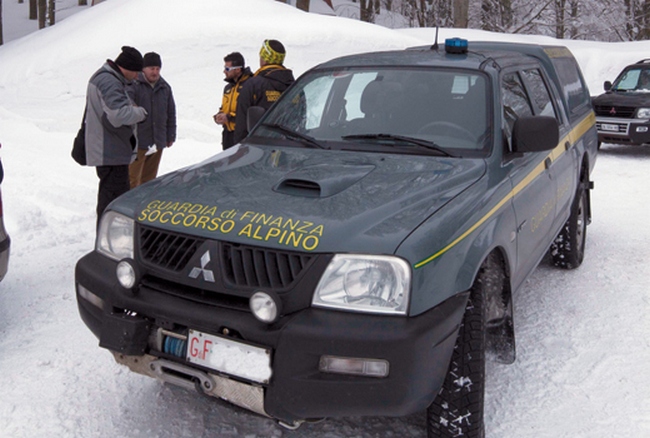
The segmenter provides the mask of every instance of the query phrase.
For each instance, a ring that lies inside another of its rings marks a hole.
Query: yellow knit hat
[[[275,64],[282,65],[285,57],[286,53],[284,46],[279,41],[275,40],[265,40],[263,45],[260,51],[260,57],[269,64]]]

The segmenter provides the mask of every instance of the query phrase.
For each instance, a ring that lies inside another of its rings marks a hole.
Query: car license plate
[[[618,132],[618,125],[614,124],[607,124],[603,123],[602,125],[601,123],[601,130],[605,131],[609,131]]]
[[[187,353],[186,357],[189,362],[235,376],[261,383],[268,383],[272,373],[270,358],[272,352],[268,349],[262,348],[201,332],[194,330],[190,330],[188,336]]]

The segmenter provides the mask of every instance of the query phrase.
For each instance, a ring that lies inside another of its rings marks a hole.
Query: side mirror
[[[604,90],[606,91],[610,91],[612,87],[612,83],[609,81],[605,81],[604,84]]]
[[[247,114],[247,132],[251,132],[252,130],[262,117],[266,110],[262,107],[258,106],[253,106],[248,109]]]
[[[544,116],[523,116],[516,120],[513,128],[512,141],[513,152],[519,153],[532,152],[540,152],[554,149],[559,144],[559,125],[557,121],[554,117]]]

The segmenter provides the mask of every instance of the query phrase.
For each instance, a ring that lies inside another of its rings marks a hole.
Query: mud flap
[[[486,351],[488,358],[503,364],[510,364],[514,363],[516,356],[514,325],[512,311],[512,306],[511,304],[506,307],[504,317],[494,321],[488,321],[486,329]]]

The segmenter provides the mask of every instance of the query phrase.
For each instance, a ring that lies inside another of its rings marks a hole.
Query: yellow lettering
[[[164,218],[166,214],[167,215],[171,216],[174,214],[170,211],[163,212],[160,216],[159,222],[162,223],[166,223],[170,220]]]
[[[311,235],[309,235],[304,238],[302,242],[302,246],[305,250],[310,251],[314,250],[318,245],[319,243],[319,238],[315,236]],[[308,241],[313,242],[309,244],[308,245]]]
[[[235,226],[235,222],[232,220],[227,220],[225,221],[224,221],[221,227],[221,229],[222,233],[226,234],[233,230],[233,229]]]
[[[217,218],[219,217],[215,218],[212,218],[210,222],[211,224],[208,228],[209,231],[214,231],[218,230],[219,226],[220,221],[221,223],[221,218]]]
[[[292,231],[287,238],[287,245],[291,245],[295,247],[299,247],[300,242],[303,236],[302,234],[296,234],[296,233]]]
[[[183,226],[187,227],[191,227],[196,222],[197,218],[198,217],[194,214],[192,214],[185,216],[185,218],[183,220]]]
[[[208,216],[200,216],[198,220],[195,225],[195,228],[199,228],[200,225],[202,229],[205,229],[207,224],[210,219],[210,217]]]
[[[185,215],[182,213],[175,213],[171,219],[171,223],[174,225],[178,225],[181,224],[182,220],[183,219],[176,219],[179,215],[181,218]]]
[[[238,236],[245,235],[250,238],[251,237],[252,225],[253,224],[247,224],[238,234]]]
[[[276,228],[270,228],[267,232],[266,236],[264,240],[268,241],[270,238],[274,238],[280,235],[281,231],[280,229]]]

